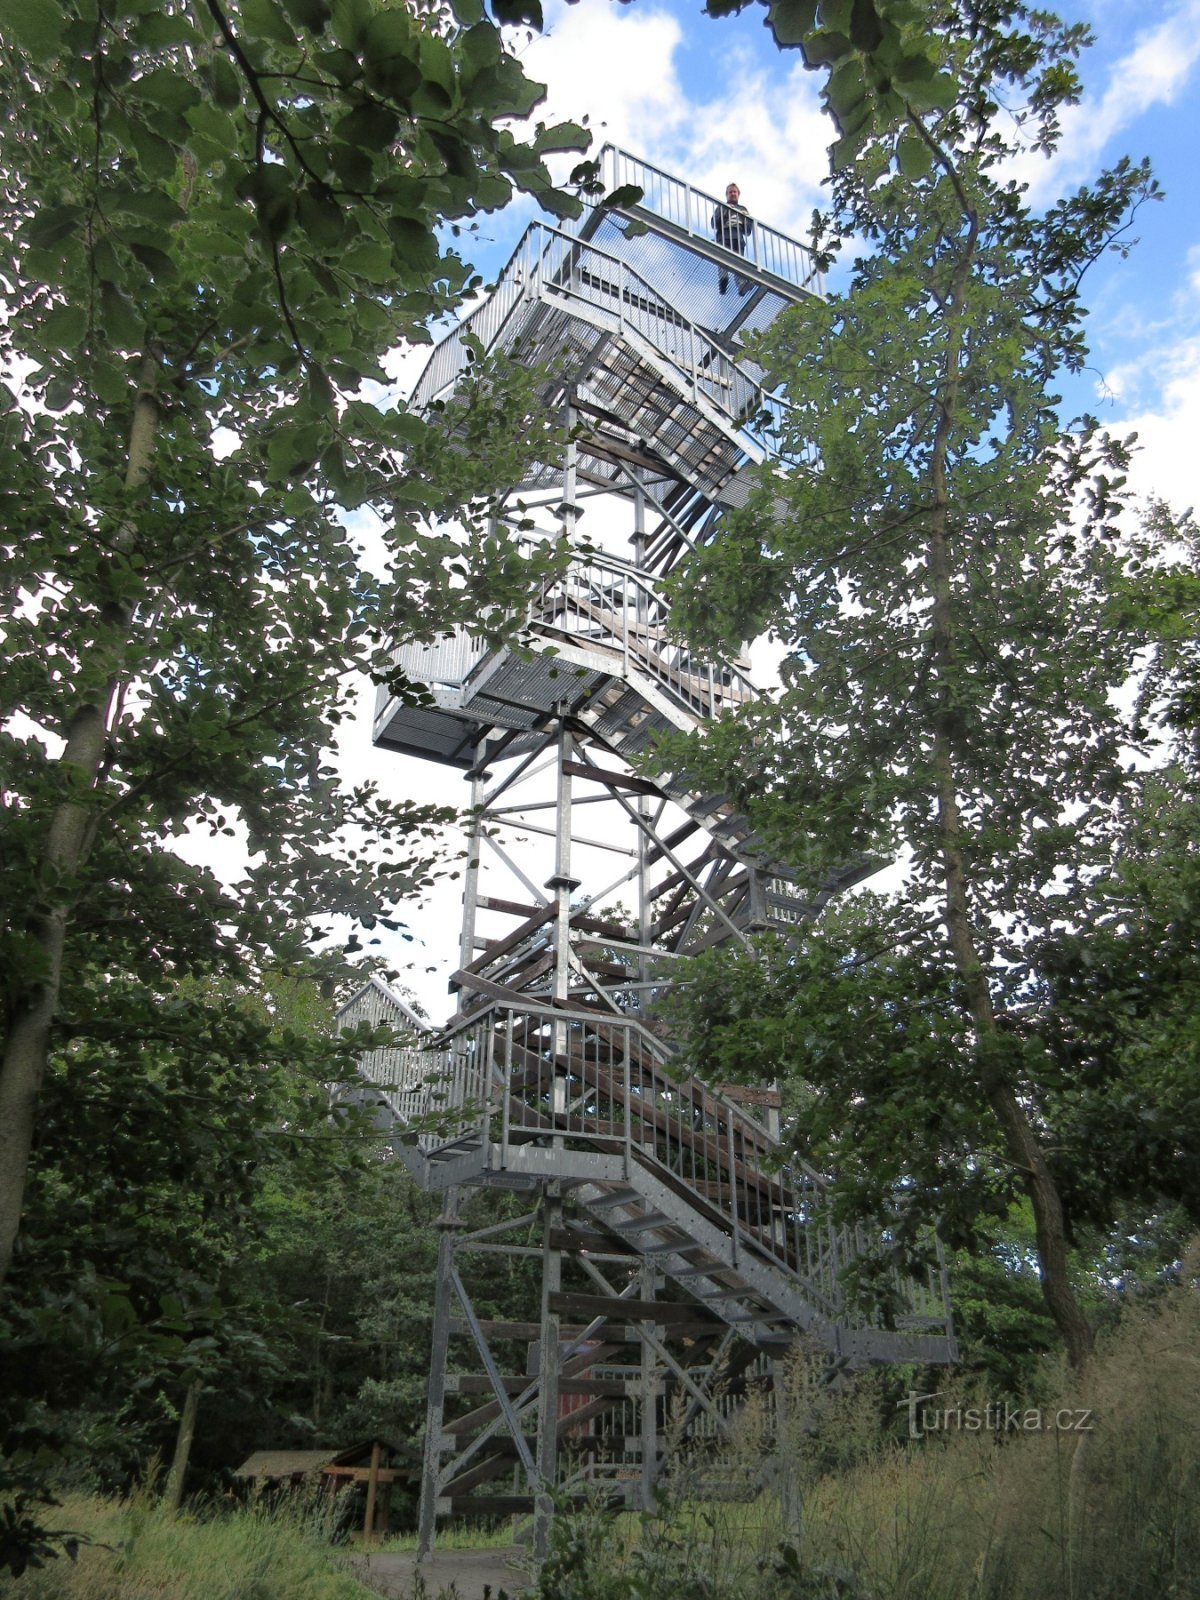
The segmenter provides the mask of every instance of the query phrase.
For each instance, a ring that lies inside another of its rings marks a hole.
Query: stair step
[[[622,1237],[662,1227],[678,1227],[671,1219],[660,1213],[655,1213],[630,1220],[622,1219],[611,1219],[609,1225]]]
[[[585,1204],[590,1210],[607,1209],[614,1206],[625,1204],[640,1198],[638,1191],[632,1188],[625,1188],[596,1198],[585,1200]]]

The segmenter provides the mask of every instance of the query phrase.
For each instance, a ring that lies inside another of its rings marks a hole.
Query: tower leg
[[[657,1354],[650,1339],[643,1339],[641,1351],[641,1457],[640,1510],[647,1512],[653,1508],[653,1496],[657,1473],[658,1439],[658,1423],[657,1412],[659,1377]],[[641,1290],[643,1299],[653,1301],[656,1295],[658,1275],[652,1264],[644,1262],[641,1271]],[[647,1330],[653,1334],[658,1330],[647,1324]]]
[[[802,1502],[798,1472],[798,1464],[795,1460],[795,1430],[800,1420],[789,1389],[792,1374],[788,1357],[772,1360],[771,1367],[775,1430],[775,1451],[782,1524],[786,1537],[793,1540],[799,1540],[802,1524]]]
[[[435,1542],[438,1494],[442,1455],[442,1435],[455,1242],[458,1227],[459,1191],[453,1188],[448,1191],[442,1214],[437,1224],[440,1231],[434,1303],[430,1376],[427,1394],[427,1411],[418,1524],[418,1560],[430,1555]]]
[[[557,1475],[557,1434],[560,1357],[560,1318],[557,1311],[551,1309],[551,1296],[557,1294],[561,1286],[561,1253],[552,1240],[561,1223],[562,1203],[556,1185],[548,1185],[543,1201],[543,1257],[537,1451],[538,1483],[536,1487],[534,1523],[534,1556],[540,1562],[548,1555],[550,1527],[554,1512],[553,1496]]]

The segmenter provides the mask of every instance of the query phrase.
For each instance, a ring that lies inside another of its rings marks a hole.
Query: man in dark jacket
[[[726,189],[725,203],[717,206],[713,212],[712,225],[716,242],[741,255],[745,255],[747,239],[753,231],[754,223],[740,202],[740,191],[737,183],[730,183]],[[728,274],[722,268],[719,279],[719,292],[724,295],[728,286]],[[749,283],[739,278],[737,284],[739,294],[744,294],[749,287]]]

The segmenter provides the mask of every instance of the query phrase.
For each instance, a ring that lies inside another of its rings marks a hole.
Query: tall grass
[[[987,1397],[944,1395],[930,1403],[951,1426],[916,1441],[877,1443],[855,1465],[828,1475],[805,1474],[805,1462],[820,1446],[820,1436],[796,1441],[792,1458],[805,1508],[798,1552],[809,1570],[837,1571],[852,1585],[844,1591],[889,1600],[1157,1600],[1200,1595],[1200,1295],[1189,1285],[1166,1293],[1155,1305],[1133,1309],[1100,1348],[1087,1374],[1078,1380],[1062,1371],[1034,1409],[1020,1415],[1039,1426],[963,1428],[972,1399],[985,1416]]]
[[[1200,1260],[1193,1260],[1184,1284],[1128,1311],[1080,1380],[1063,1370],[1045,1375],[1035,1407],[1019,1407],[1021,1427],[1005,1426],[1004,1398],[948,1392],[927,1404],[950,1422],[918,1439],[899,1439],[879,1426],[877,1390],[831,1398],[814,1395],[801,1360],[789,1380],[788,1427],[779,1447],[776,1490],[749,1505],[688,1501],[685,1473],[658,1514],[637,1519],[563,1518],[556,1534],[557,1554],[540,1576],[540,1600],[1200,1600]],[[751,1407],[743,1420],[742,1454],[761,1462],[767,1449],[762,1419]],[[983,1419],[974,1430],[967,1425],[972,1405]]]
[[[322,1519],[306,1514],[300,1503],[274,1511],[253,1507],[222,1511],[209,1518],[173,1517],[146,1494],[118,1503],[72,1495],[55,1513],[56,1523],[90,1539],[74,1563],[63,1556],[17,1579],[0,1580],[2,1600],[377,1600],[377,1596],[339,1569]]]

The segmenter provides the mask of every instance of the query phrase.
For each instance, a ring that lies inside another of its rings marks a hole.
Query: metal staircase
[[[512,621],[520,642],[498,648],[466,633],[396,650],[397,669],[425,689],[419,705],[383,691],[374,727],[377,744],[461,768],[471,784],[472,836],[465,879],[456,1014],[444,1030],[370,1072],[395,1125],[395,1147],[426,1189],[444,1193],[421,1515],[421,1548],[429,1549],[439,1516],[531,1510],[544,1549],[553,1492],[603,1487],[620,1503],[647,1505],[657,1479],[697,1441],[709,1460],[747,1386],[769,1386],[772,1366],[802,1334],[826,1352],[831,1372],[880,1361],[947,1362],[956,1354],[942,1274],[879,1274],[871,1306],[853,1303],[845,1269],[887,1248],[838,1223],[822,1176],[785,1156],[772,1063],[764,1060],[761,1085],[721,1090],[673,1074],[673,1047],[653,1009],[680,956],[804,921],[874,866],[854,862],[814,890],[800,888],[726,796],[702,792],[685,771],[650,777],[638,761],[669,732],[692,731],[751,702],[757,694],[742,664],[699,661],[672,633],[662,578],[691,546],[718,535],[723,510],[746,499],[749,468],[773,448],[781,411],[740,341],[820,286],[804,248],[760,224],[747,260],[705,237],[716,200],[613,149],[605,150],[607,185],[638,183],[644,200],[628,211],[591,213],[575,231],[532,225],[484,305],[434,350],[413,399],[451,409],[470,349],[513,352],[546,373],[541,396],[567,423],[563,459],[533,463],[510,497],[531,538],[568,536],[575,554]],[[497,1250],[541,1267],[536,1315],[515,1324],[478,1315],[466,1263]],[[497,1214],[482,1226],[463,1222],[462,1193],[472,1188],[493,1195]],[[451,1375],[446,1355],[453,1339],[467,1340],[483,1371]],[[588,546],[576,537],[585,510],[601,527]],[[720,293],[722,272],[744,285],[743,294]],[[489,1397],[456,1416],[459,1394]]]

